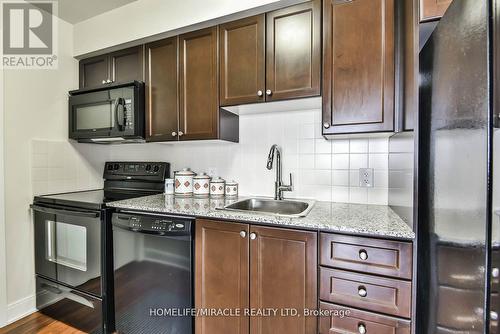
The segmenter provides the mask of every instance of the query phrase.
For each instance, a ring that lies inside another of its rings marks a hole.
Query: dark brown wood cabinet
[[[220,25],[219,30],[220,35],[219,39],[220,57],[220,106],[226,106],[265,101],[265,14],[250,17]]]
[[[252,309],[295,309],[301,312],[305,309],[317,310],[317,233],[275,228],[252,226],[250,230],[250,305]],[[250,334],[280,333],[295,334],[317,334],[317,317],[287,317],[279,314],[275,316],[257,317],[250,317]]]
[[[389,132],[394,130],[394,98],[395,92],[394,27],[395,23],[394,0],[358,0],[354,1],[334,0],[324,0],[323,6],[323,134],[328,137],[328,135],[365,132]]]
[[[271,101],[319,95],[321,78],[321,0],[315,0],[267,13],[266,46],[266,100]]]
[[[303,309],[317,310],[317,233],[268,227],[259,227],[245,224],[229,223],[201,219],[196,221],[196,229],[195,308],[227,308],[240,309],[243,315],[244,309],[259,309],[274,308],[279,309],[294,308],[302,312]],[[289,317],[277,315],[268,317],[253,316],[196,318],[196,334],[241,333],[261,334],[270,333],[310,334],[317,333],[317,317]]]
[[[115,82],[123,82],[136,80],[140,81],[144,81],[144,50],[142,45],[107,54],[80,60],[79,65],[79,88],[97,87]]]
[[[108,55],[103,55],[94,57],[80,60],[79,63],[79,87],[82,88],[95,87],[106,84],[109,79],[110,81],[109,72],[109,60]]]
[[[320,240],[320,261],[321,265],[342,269],[393,277],[407,279],[411,279],[412,275],[412,243],[396,241],[384,240],[361,237],[357,237],[325,233],[321,233]]]
[[[179,105],[180,113],[180,123],[179,134],[180,140],[209,139],[218,139],[219,116],[218,71],[218,31],[217,26],[180,35],[179,39],[180,55],[180,101]]]
[[[410,321],[392,317],[345,307],[321,302],[320,309],[332,315],[328,316],[324,316],[320,318],[320,334],[355,334],[359,333],[382,334],[410,334],[411,330],[411,325]],[[345,316],[340,316],[341,313]]]
[[[178,121],[179,117],[178,100],[178,37],[174,37],[151,43],[145,46],[146,62],[146,137],[147,141],[167,141],[178,140],[178,130],[179,126]]]
[[[420,0],[420,20],[423,21],[435,20],[441,18],[444,14],[449,6],[453,0]]]
[[[135,80],[140,81],[144,81],[144,45],[139,46],[117,51],[109,54],[110,78],[112,82],[126,82]]]
[[[195,248],[195,305],[196,309],[209,308],[229,308],[243,310],[249,308],[249,245],[248,240],[249,228],[248,224],[226,223],[201,219],[196,221]],[[243,315],[239,317],[197,317],[195,321],[195,334],[201,334],[232,333],[237,334],[249,334],[249,317]]]

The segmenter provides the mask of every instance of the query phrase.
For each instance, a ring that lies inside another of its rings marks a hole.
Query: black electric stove
[[[32,207],[34,216],[36,291],[36,301],[39,311],[88,333],[110,333],[114,331],[113,280],[112,214],[114,210],[106,207],[106,202],[155,194],[163,192],[165,178],[169,177],[169,164],[164,162],[106,162],[104,170],[104,189],[39,196],[35,197]]]

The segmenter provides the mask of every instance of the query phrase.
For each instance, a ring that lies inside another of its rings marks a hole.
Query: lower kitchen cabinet
[[[351,334],[359,333],[382,334],[410,334],[411,330],[411,325],[410,321],[373,313],[327,303],[321,302],[320,307],[322,314],[320,321],[320,334]]]
[[[317,333],[317,317],[282,316],[281,312],[287,309],[296,309],[300,314],[305,309],[317,310],[317,233],[296,230],[256,226],[207,220],[196,220],[195,308],[199,309],[208,308],[219,308],[240,309],[241,317],[198,317],[195,324],[196,334],[210,334],[229,333],[274,334],[282,333],[293,334],[310,334]],[[263,310],[266,309],[278,309],[277,315],[265,316],[244,314],[245,310]]]

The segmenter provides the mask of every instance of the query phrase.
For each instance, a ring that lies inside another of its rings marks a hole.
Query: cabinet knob
[[[359,258],[362,260],[367,260],[368,258],[368,254],[366,250],[362,249],[359,252]]]
[[[177,132],[173,131],[175,132],[172,132],[172,136],[174,137],[177,136]]]
[[[240,234],[241,237],[244,238],[246,237],[246,231],[241,231]]]
[[[497,312],[493,311],[490,311],[490,319],[494,321],[498,320],[499,316]]]
[[[106,84],[106,80],[102,80],[102,84]]]
[[[179,131],[178,135],[181,136],[183,136],[184,133],[181,131]]]
[[[263,91],[262,90],[258,90],[257,93],[258,96],[261,97],[263,96]]]
[[[113,81],[109,79],[105,82],[110,83],[114,82]]]
[[[326,123],[323,123],[323,127],[326,129],[327,129],[331,126],[330,125],[328,122],[324,122]]]
[[[256,233],[252,233],[251,232],[250,237],[251,240],[255,240],[257,236]]]
[[[268,89],[266,91],[266,95],[269,96],[273,95],[272,94],[272,90]]]
[[[494,278],[498,278],[500,276],[500,272],[499,268],[492,268],[492,277]]]
[[[363,286],[359,286],[358,289],[358,295],[361,297],[366,297],[367,295],[367,291],[365,287]]]
[[[366,334],[367,330],[366,329],[366,325],[363,323],[359,323],[358,326],[358,332],[361,334]]]

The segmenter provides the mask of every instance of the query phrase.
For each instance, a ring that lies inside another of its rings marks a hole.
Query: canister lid
[[[194,179],[210,179],[210,176],[203,172],[204,173],[199,173],[198,175],[194,176]]]
[[[225,180],[219,177],[215,177],[209,182],[214,183],[225,183]]]
[[[176,171],[175,174],[175,175],[184,176],[193,176],[197,174],[195,173],[188,168],[184,168],[180,171]]]
[[[234,180],[226,182],[226,185],[232,186],[236,186],[239,184],[235,181]]]

